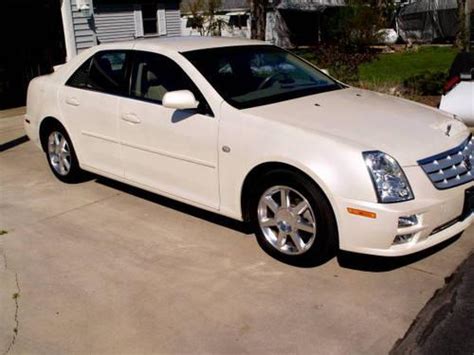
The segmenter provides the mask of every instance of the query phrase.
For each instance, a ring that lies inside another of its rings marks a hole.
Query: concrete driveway
[[[398,338],[403,336],[417,314],[438,288],[474,248],[474,228],[469,229],[461,238],[415,258],[397,260],[350,256],[342,256],[316,268],[296,268],[277,262],[261,251],[252,235],[245,232],[241,224],[103,179],[92,180],[76,185],[64,185],[53,177],[41,152],[21,137],[21,117],[9,117],[18,113],[13,112],[0,119],[0,143],[10,142],[0,154],[0,304],[0,352],[19,353],[248,353],[298,353],[307,354],[388,353]]]

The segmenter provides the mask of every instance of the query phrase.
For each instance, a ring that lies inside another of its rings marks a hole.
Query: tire
[[[288,264],[305,267],[319,265],[334,257],[338,248],[338,236],[336,220],[333,211],[327,198],[318,186],[308,178],[295,172],[284,170],[268,172],[260,179],[255,188],[249,205],[252,224],[259,244],[266,253],[279,260]],[[285,200],[290,202],[283,206]]]
[[[80,169],[78,160],[71,140],[64,127],[59,124],[51,125],[43,137],[43,145],[48,163],[53,174],[61,181],[67,183],[75,183],[83,181],[84,176],[84,172]]]

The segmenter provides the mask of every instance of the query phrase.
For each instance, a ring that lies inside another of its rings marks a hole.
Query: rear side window
[[[90,66],[91,66],[92,58],[91,58],[86,61],[86,62],[82,64],[70,78],[67,82],[66,85],[78,88],[87,88],[88,79]]]
[[[87,89],[117,95],[123,95],[127,93],[128,79],[128,61],[129,53],[125,51],[104,51],[96,54],[80,66],[67,82],[66,85],[74,87]]]

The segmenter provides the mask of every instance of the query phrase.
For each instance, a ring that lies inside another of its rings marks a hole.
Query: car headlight
[[[396,160],[387,154],[379,151],[362,152],[367,167],[370,174],[377,194],[378,202],[383,203],[388,203],[405,201],[413,199],[413,194],[406,177],[403,171]]]

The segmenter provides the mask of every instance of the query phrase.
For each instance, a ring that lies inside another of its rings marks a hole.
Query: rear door
[[[109,50],[98,52],[80,66],[59,92],[59,100],[63,116],[66,120],[81,166],[114,175],[123,176],[123,170],[120,153],[120,144],[118,134],[118,120],[119,96],[127,94],[127,88],[129,73],[129,59],[130,55],[127,50]]]

